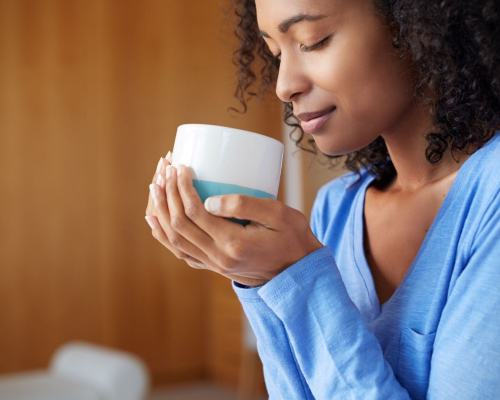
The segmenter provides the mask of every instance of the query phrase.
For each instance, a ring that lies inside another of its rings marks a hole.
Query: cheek
[[[392,46],[391,37],[383,32],[378,28],[364,35],[352,35],[352,40],[339,46],[334,57],[336,61],[329,75],[330,84],[337,92],[340,102],[350,114],[368,123],[372,118],[377,119],[382,116],[391,115],[393,111],[411,99],[411,89],[407,77],[405,77],[403,61],[398,59],[395,50]],[[322,73],[326,73],[326,64]]]
[[[409,75],[405,73],[406,69],[406,61],[398,59],[391,42],[390,36],[384,37],[381,32],[378,37],[366,41],[366,37],[353,36],[344,42],[339,40],[337,46],[328,59],[317,64],[317,86],[323,91],[328,93],[333,102],[338,107],[337,114],[330,125],[332,136],[337,140],[328,142],[328,136],[319,136],[315,138],[319,148],[328,154],[337,154],[351,152],[366,146],[397,122],[412,102],[412,86]]]

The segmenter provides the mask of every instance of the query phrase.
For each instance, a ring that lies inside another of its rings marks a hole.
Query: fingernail
[[[163,165],[163,158],[160,158],[159,163],[158,163],[156,172],[158,173],[160,172]]]
[[[151,228],[151,229],[155,229],[155,226],[150,216],[145,216],[145,218],[147,222]]]
[[[160,175],[158,175],[156,183],[160,186],[163,187],[163,177]]]
[[[170,163],[172,160],[172,153],[169,151],[166,157],[166,158]]]
[[[155,201],[158,195],[158,193],[156,185],[152,184],[150,184],[149,187],[150,187],[150,191],[153,197],[154,200],[155,198]]]
[[[166,167],[166,178],[168,179],[170,178],[172,173],[172,169],[173,167],[169,165],[169,166]]]
[[[219,212],[221,207],[221,198],[219,197],[210,197],[212,198],[208,198],[205,202],[205,209],[209,212]]]
[[[180,176],[181,175],[181,171],[183,168],[182,164],[181,166],[180,164],[177,169],[177,176]]]

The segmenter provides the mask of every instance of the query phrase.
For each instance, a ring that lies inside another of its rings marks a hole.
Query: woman
[[[500,173],[500,39],[500,6],[497,0],[458,1],[392,0],[238,0],[237,11],[240,18],[237,32],[241,45],[234,58],[240,70],[237,96],[245,107],[255,76],[251,66],[255,54],[265,62],[260,76],[263,90],[275,84],[277,96],[286,104],[286,121],[313,136],[316,148],[333,158],[346,154],[345,164],[352,172],[323,186],[316,197],[309,228],[304,215],[275,201],[235,195],[215,197],[202,204],[195,192],[185,166],[175,169],[162,159],[151,186],[152,199],[146,212],[155,238],[194,268],[206,268],[229,277],[256,334],[270,398],[283,399],[448,399],[491,399],[500,397]],[[246,228],[232,223],[219,216],[253,220]]]

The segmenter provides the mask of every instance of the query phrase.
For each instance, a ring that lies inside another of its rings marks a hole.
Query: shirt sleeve
[[[382,350],[377,340],[367,329],[358,310],[349,297],[329,248],[325,246],[306,257],[290,267],[265,285],[257,289],[257,293],[266,305],[281,321],[299,367],[315,399],[409,399],[408,393],[395,378],[392,368],[384,359]]]
[[[395,377],[392,368],[385,360],[379,343],[366,327],[358,310],[349,297],[330,249],[326,246],[300,260],[262,287],[251,289],[252,302],[238,294],[259,341],[258,347],[267,375],[266,382],[272,399],[288,398],[293,399],[409,399],[411,392],[413,397],[434,399],[451,398],[459,400],[496,398],[500,392],[500,320],[498,316],[500,308],[500,205],[495,203],[484,216],[473,239],[469,243],[469,256],[450,289],[437,331],[423,335],[418,332],[403,332],[415,350],[415,360],[423,354],[429,355],[430,372],[428,388],[418,384],[429,372],[427,361],[410,363],[404,369],[406,385],[402,387]],[[433,352],[418,352],[419,347],[431,344]],[[313,213],[312,224],[321,223]]]
[[[263,364],[267,390],[271,399],[402,399],[409,398],[407,393],[396,380],[391,368],[384,359],[379,343],[365,328],[359,312],[349,297],[329,248],[323,247],[300,260],[265,285],[254,289],[233,282],[233,287],[256,336],[258,352]],[[321,242],[322,231],[319,207],[322,202],[320,195],[315,202],[311,216],[311,229]]]
[[[266,304],[259,295],[258,290],[262,287],[254,288],[233,281],[233,288],[240,302],[257,339],[257,349],[263,365],[265,381],[270,400],[281,399],[285,400],[296,399],[314,400],[314,397],[302,373],[298,364],[283,323],[277,316]],[[320,221],[318,214],[317,207],[320,202],[317,197],[314,205],[311,217],[311,227],[314,233],[318,238],[318,229]]]
[[[243,307],[244,311],[257,338],[257,349],[264,368],[264,376],[270,400],[287,400],[296,399],[315,400],[299,368],[288,339],[283,323],[259,296],[257,292],[259,288],[249,288],[233,281],[233,287]]]
[[[432,399],[450,398],[455,399],[497,399],[500,392],[500,232],[500,202],[494,202],[483,218],[483,222],[470,246],[470,256],[449,294],[436,334],[429,381],[428,397]]]

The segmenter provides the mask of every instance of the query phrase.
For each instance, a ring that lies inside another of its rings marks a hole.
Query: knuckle
[[[297,211],[297,219],[305,226],[309,228],[310,226],[310,224],[306,216],[302,213]]]
[[[228,242],[227,247],[227,251],[228,253],[231,257],[236,259],[243,258],[245,254],[245,247],[243,243],[239,240],[233,239]]]
[[[215,272],[219,273],[223,273],[231,269],[232,265],[232,261],[231,258],[223,254],[218,254],[213,260],[214,267],[212,268]]]
[[[236,195],[234,198],[233,203],[233,209],[236,210],[240,210],[244,208],[247,201],[245,197],[240,195]]]
[[[172,216],[170,222],[171,228],[178,232],[180,232],[181,231],[184,223],[183,222],[182,218],[178,216]]]
[[[200,208],[198,205],[192,204],[186,204],[185,207],[185,213],[188,218],[192,220],[196,220],[199,217],[200,213]]]
[[[284,220],[286,217],[290,217],[293,219],[297,218],[296,217],[296,215],[288,215],[289,211],[288,207],[283,203],[279,202],[278,203],[277,211],[277,215],[280,220]]]
[[[175,233],[171,233],[168,235],[168,239],[171,245],[176,248],[179,248],[181,245],[180,235],[179,235]]]
[[[292,220],[297,226],[302,226],[306,225],[309,226],[309,222],[306,216],[301,212],[297,210],[293,209],[292,209],[288,218]]]

